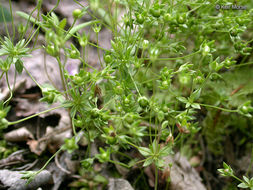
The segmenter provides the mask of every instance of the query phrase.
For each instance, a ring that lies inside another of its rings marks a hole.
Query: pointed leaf
[[[195,100],[196,100],[200,97],[201,91],[201,89],[199,89],[195,90],[190,96],[190,99],[194,101]]]
[[[248,188],[249,186],[248,185],[244,183],[240,183],[237,187],[242,188]]]
[[[184,97],[177,97],[177,98],[180,102],[187,103],[189,101]]]
[[[191,104],[191,108],[192,107],[196,109],[201,109],[200,105],[198,103],[195,103]]]
[[[153,163],[153,159],[151,158],[147,158],[143,165],[143,167],[145,167]]]
[[[72,28],[69,32],[65,37],[64,41],[67,41],[70,37],[74,35],[74,33],[75,33],[81,29],[92,24],[100,22],[98,21],[91,21],[89,22],[83,23],[76,26]]]
[[[23,69],[23,63],[19,58],[15,63],[15,67],[17,72],[20,74],[22,73]]]
[[[149,148],[144,147],[140,147],[139,150],[139,151],[143,156],[147,157],[152,154],[151,153],[151,152]]]

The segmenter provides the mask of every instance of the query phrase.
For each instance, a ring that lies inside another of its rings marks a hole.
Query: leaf
[[[41,22],[38,21],[33,17],[26,13],[21,11],[17,11],[16,14],[23,18],[32,22],[33,23],[37,24],[38,25],[45,30],[47,29],[43,27]]]
[[[91,25],[95,23],[97,23],[100,21],[92,21],[84,23],[83,23],[76,26],[72,28],[66,36],[65,35],[64,41],[67,41],[70,37],[74,35],[74,33],[75,33],[81,29],[87,26]]]
[[[0,49],[0,56],[2,56],[8,53],[5,49]]]
[[[187,108],[191,106],[192,105],[188,102],[187,101],[185,108]]]
[[[0,23],[3,23],[5,21],[6,22],[10,22],[11,20],[11,15],[9,9],[5,8],[5,7],[0,5]]]
[[[153,158],[149,157],[151,158],[147,158],[143,165],[143,167],[145,167],[153,163]]]
[[[183,71],[190,70],[188,69],[194,65],[192,64],[186,63],[182,65],[181,65],[178,70],[177,72],[182,72]]]
[[[187,103],[189,101],[184,97],[176,97],[180,102]]]
[[[22,73],[23,69],[23,63],[19,58],[15,63],[15,67],[17,72],[20,74]]]
[[[161,126],[162,128],[163,129],[164,129],[168,126],[169,122],[168,120],[167,120],[163,122]]]
[[[160,148],[160,145],[157,146],[157,142],[154,138],[152,145],[152,147],[150,147],[151,153],[155,153],[159,152]],[[158,151],[157,149],[158,147]],[[152,149],[151,150],[151,148],[152,148]]]
[[[231,167],[229,165],[224,162],[223,161],[223,165],[224,169],[229,169]]]
[[[191,104],[191,108],[192,107],[196,109],[201,109],[200,105],[198,103],[195,103]]]
[[[140,146],[139,151],[144,157],[147,157],[152,153],[150,149],[145,147],[141,147]]]
[[[242,188],[248,188],[249,186],[248,185],[244,183],[240,183],[237,187]]]
[[[198,89],[196,90],[190,95],[190,99],[194,101],[195,100],[199,98],[201,93],[201,89]]]
[[[155,165],[159,168],[165,167],[164,166],[164,160],[160,159],[159,159],[155,161]]]
[[[163,147],[160,151],[159,156],[160,156],[164,157],[170,155],[168,154],[172,154],[172,150],[171,146],[167,146]]]
[[[65,18],[62,20],[61,21],[59,24],[59,28],[63,30],[65,28],[67,21],[67,19]]]
[[[250,182],[249,178],[248,178],[245,176],[243,176],[244,181],[249,184]]]

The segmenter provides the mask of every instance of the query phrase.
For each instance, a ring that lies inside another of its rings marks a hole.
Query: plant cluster
[[[66,18],[60,20],[54,12],[61,0],[58,0],[56,5],[51,11],[44,15],[39,13],[43,1],[39,0],[35,9],[38,13],[36,18],[24,12],[16,12],[19,16],[27,20],[27,24],[19,35],[20,40],[16,42],[9,36],[0,39],[0,58],[1,79],[5,76],[6,82],[10,91],[10,97],[0,104],[0,128],[4,129],[39,115],[39,113],[17,121],[8,121],[6,117],[10,108],[9,103],[13,95],[14,84],[12,89],[9,84],[8,73],[11,65],[15,65],[16,73],[21,74],[26,71],[42,91],[42,100],[50,105],[57,102],[61,105],[42,112],[43,113],[63,107],[69,110],[72,123],[73,138],[65,140],[65,144],[53,156],[65,150],[71,153],[78,149],[81,131],[88,142],[87,153],[81,163],[84,172],[92,172],[93,162],[110,163],[127,168],[143,163],[144,168],[154,163],[156,170],[155,190],[158,188],[158,170],[162,170],[165,166],[163,159],[195,137],[202,134],[206,140],[208,147],[212,152],[212,148],[222,143],[222,140],[214,141],[224,134],[225,127],[232,127],[244,130],[250,130],[247,125],[238,127],[233,121],[237,118],[252,121],[252,85],[248,84],[239,95],[234,91],[239,80],[249,80],[250,76],[242,74],[242,79],[230,80],[234,73],[244,73],[243,67],[251,68],[252,42],[252,31],[253,9],[242,11],[216,10],[214,1],[198,0],[194,1],[140,0],[90,0],[90,7],[83,7],[79,2],[74,0],[81,8],[73,11],[74,23],[67,29]],[[36,45],[37,34],[41,31],[45,32],[45,43],[42,47],[48,55],[54,57],[58,64],[63,90],[49,85],[40,85],[23,65],[22,57],[30,56]],[[99,32],[105,27],[111,30],[113,37],[111,44],[111,49],[105,49],[89,41],[89,36],[81,30],[90,25],[98,40]],[[85,49],[89,46],[97,47],[100,67],[96,69],[86,61]],[[66,59],[77,59],[83,64],[77,74],[71,75],[65,67]],[[244,176],[238,187],[252,189],[252,180]],[[98,154],[92,157],[90,151],[92,141],[101,144]],[[236,178],[230,167],[225,164],[223,170],[218,170],[224,175]],[[75,24],[86,14],[92,14],[94,20],[85,23]],[[211,131],[215,116],[218,112],[222,126]],[[136,159],[127,153],[134,148],[141,155]],[[26,173],[23,178],[31,180],[40,170],[36,172]],[[26,40],[23,34],[27,31],[29,24],[33,26],[33,30]],[[122,159],[115,161],[111,155],[120,155]],[[218,1],[227,5],[233,1]],[[119,18],[120,11],[126,12],[123,17]],[[199,119],[199,115],[203,115],[204,119]],[[76,44],[71,40],[76,39]],[[31,44],[32,39],[36,43]],[[224,150],[218,150],[218,154]]]

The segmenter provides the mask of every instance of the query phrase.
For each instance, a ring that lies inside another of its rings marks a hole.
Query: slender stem
[[[43,60],[44,64],[44,69],[48,79],[50,82],[54,87],[56,89],[59,91],[60,91],[55,84],[51,78],[47,70],[46,57],[46,53],[44,52]]]
[[[57,0],[57,2],[55,6],[54,5],[53,9],[49,10],[51,11],[46,14],[49,15],[58,7],[58,6],[60,2],[60,0]]]
[[[131,157],[124,153],[119,151],[115,151],[116,153],[121,155],[122,156],[129,158],[127,159],[133,159]]]
[[[130,142],[126,140],[124,140],[125,142],[139,150],[139,147]]]
[[[199,53],[200,51],[200,50],[191,54],[180,57],[166,58],[158,58],[155,60],[164,61],[171,60],[175,60],[187,58]],[[143,58],[143,60],[150,60],[150,58]]]
[[[212,73],[213,72],[209,72],[203,83],[201,85],[199,89],[202,89],[204,87]]]
[[[72,128],[74,136],[76,136],[77,135],[74,123],[74,119],[72,118],[71,117],[72,123]]]
[[[41,171],[45,169],[45,168],[55,156],[63,150],[61,147],[58,151],[56,151],[52,157],[48,159],[48,161],[44,164],[42,168],[36,172],[36,175],[40,173]]]
[[[247,176],[250,171],[251,167],[252,169],[253,159],[253,149],[252,147],[251,154],[251,158],[249,166],[247,170],[246,175]],[[251,144],[251,146],[252,146],[252,145]]]
[[[39,25],[38,27],[32,35],[31,33],[31,37],[30,35],[25,45],[23,46],[26,47],[37,33],[39,30],[41,26]]]
[[[151,112],[149,112],[149,125],[150,123],[149,128],[149,134],[150,140],[150,144],[152,144],[152,132],[151,119],[152,119]]]
[[[136,165],[140,163],[145,162],[147,159],[148,158],[141,160],[137,162],[135,162],[135,166]]]
[[[25,34],[26,34],[26,33],[28,29],[28,25],[32,16],[32,14],[36,11],[37,7],[37,5],[32,11],[28,18],[26,23],[25,30],[22,34],[21,39],[23,39]],[[27,35],[30,36],[30,35],[31,34]],[[36,24],[36,19],[35,22]],[[39,12],[39,11],[38,10],[38,12]],[[34,28],[34,27],[33,26],[33,28]]]
[[[11,21],[12,19],[11,24],[12,22],[13,37],[12,42],[14,42],[15,34],[15,28],[13,15],[12,11],[12,7],[11,0],[9,0],[10,11],[11,15]]]
[[[10,36],[7,25],[5,16],[4,12],[3,7],[4,6],[0,5],[3,19],[6,32],[9,39],[11,39]]]
[[[97,47],[97,51],[100,64],[102,70],[104,67],[102,63],[100,53],[100,51]],[[99,41],[98,40],[98,32],[96,32],[96,35],[97,45]]]
[[[0,81],[1,80],[3,76],[5,73],[6,72],[2,72],[0,77]]]
[[[159,168],[155,167],[155,190],[157,190],[158,186],[158,169]]]
[[[26,47],[33,38],[33,37],[37,32],[40,28],[41,26],[40,24],[36,30],[35,30],[34,34],[32,34],[33,30],[34,29],[36,24],[39,19],[39,16],[36,17],[38,18],[36,18],[34,23],[33,24],[32,28],[28,36],[27,40],[25,44],[26,44],[25,47]],[[32,17],[33,12],[37,9],[38,13],[37,15],[38,15],[40,11],[40,7],[38,7],[38,4],[29,16],[28,21],[29,22],[31,17]],[[26,33],[25,31],[23,34],[24,35]],[[26,28],[26,31],[27,31],[28,28]],[[26,26],[28,27],[28,25]]]
[[[86,68],[84,66],[86,66],[94,70],[96,70],[96,69],[87,63],[85,61],[83,58],[79,57],[79,60],[83,63],[83,68]]]
[[[74,21],[70,27],[65,35],[67,36],[72,28],[73,28],[77,20],[77,18],[75,18]],[[64,30],[63,29],[63,31],[64,31]]]
[[[89,158],[91,155],[91,150],[90,152],[91,148],[91,139],[89,131],[88,126],[86,126],[87,134],[88,142],[87,153]]]
[[[234,175],[230,176],[241,182],[242,183],[244,183],[244,181]]]
[[[42,11],[40,11],[42,3],[42,1],[38,1],[37,8],[38,6],[37,14],[37,18],[39,21],[40,17],[40,12]],[[36,34],[35,40],[33,46],[34,49],[36,45],[38,40],[39,32]],[[41,26],[40,24],[39,28]]]
[[[199,105],[206,107],[214,108],[217,109],[228,112],[235,113],[239,111],[236,110],[232,110],[228,109],[215,106],[211,105],[203,104],[199,103]]]
[[[10,92],[10,97],[2,104],[4,104],[8,103],[11,99],[13,95],[12,89],[10,87],[8,76],[8,72],[5,72],[6,76],[6,80],[8,88]]]
[[[85,68],[85,63],[86,65],[85,60],[85,46],[81,46],[81,52],[82,52],[80,57],[79,59],[81,62],[84,70]]]
[[[133,82],[138,94],[139,94],[140,97],[141,95],[137,86],[130,72],[129,73],[129,68],[128,71],[131,79]]]
[[[114,164],[120,165],[127,168],[131,168],[129,166],[123,163],[112,160],[110,160],[108,161]]]
[[[104,48],[90,42],[88,42],[88,44],[102,50],[107,51],[109,50],[105,49]]]
[[[42,114],[52,111],[56,109],[57,109],[61,108],[65,106],[63,103],[62,105],[52,108],[51,108],[47,110],[45,110],[36,114],[34,114],[25,118],[15,121],[9,122],[8,123],[9,127],[11,125],[17,124],[30,119]]]
[[[35,82],[38,87],[42,90],[42,87],[41,86],[34,78],[26,68],[24,65],[23,67],[28,75],[29,75],[31,79]]]
[[[233,65],[229,67],[240,67],[244,66],[251,65],[253,64],[253,62],[248,62],[246,63],[241,64],[237,65]]]
[[[66,86],[64,77],[62,69],[63,69],[62,66],[61,61],[58,55],[56,58],[58,63],[60,74],[61,79],[62,83],[62,85],[65,92],[66,90]]]

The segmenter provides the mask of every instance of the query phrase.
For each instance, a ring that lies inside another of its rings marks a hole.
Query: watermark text
[[[216,10],[245,10],[248,8],[246,6],[238,5],[222,5],[219,4],[215,5]]]

